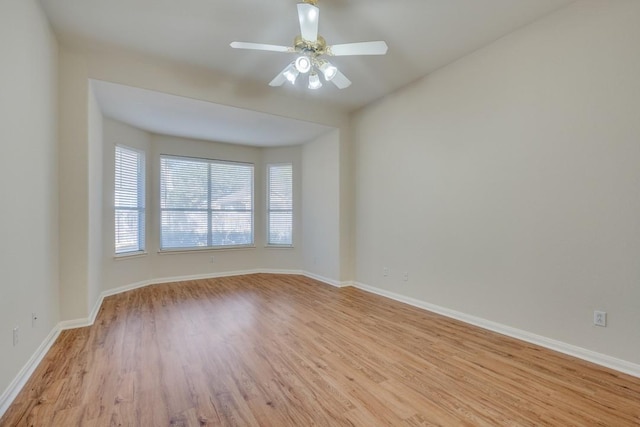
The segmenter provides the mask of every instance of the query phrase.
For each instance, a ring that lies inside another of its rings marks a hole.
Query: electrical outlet
[[[409,280],[409,277],[408,272],[404,272],[403,275],[403,281],[405,281],[405,282]]]
[[[19,343],[19,328],[17,325],[13,330],[13,346],[17,346]]]
[[[594,320],[593,318],[594,325],[602,327],[606,327],[607,325],[607,313],[602,311],[594,311]]]
[[[214,263],[215,259],[215,256],[211,255],[213,256],[210,256],[210,263]]]
[[[32,327],[35,328],[38,326],[38,317],[37,313],[32,313]]]
[[[388,267],[384,267],[383,270],[383,275],[384,277],[388,277],[389,275],[389,269]]]

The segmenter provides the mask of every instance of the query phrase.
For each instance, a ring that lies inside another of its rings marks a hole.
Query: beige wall
[[[3,144],[0,159],[0,181],[2,204],[0,211],[0,234],[2,241],[0,252],[0,269],[2,276],[0,289],[0,407],[3,403],[3,393],[59,320],[58,277],[58,223],[57,104],[57,43],[36,0],[9,0],[0,2],[0,106],[0,140]],[[12,346],[12,328],[20,327],[20,342],[16,347]],[[39,315],[36,326],[32,328],[31,313]]]
[[[89,134],[89,121],[88,102],[89,98],[86,62],[82,56],[61,48],[59,58],[59,144],[59,227],[60,239],[59,243],[60,275],[60,311],[62,320],[76,319],[88,317],[90,309],[88,288],[89,244],[89,148],[88,140]]]
[[[353,130],[349,121],[339,128],[339,159],[338,163],[339,171],[339,213],[340,223],[339,228],[340,250],[340,274],[339,279],[343,284],[352,283],[355,277],[355,201],[354,157]]]
[[[448,66],[355,114],[357,281],[632,362],[640,363],[640,268],[640,199],[638,191],[640,182],[640,1],[580,1]],[[592,326],[594,308],[609,312],[608,328]],[[383,266],[392,269],[389,277],[383,277]],[[408,283],[400,278],[403,271],[410,273]]]
[[[103,119],[101,111],[91,87],[89,87],[88,100],[88,121],[89,125],[88,146],[88,190],[89,198],[88,202],[89,226],[88,258],[87,305],[89,309],[95,307],[102,289],[103,278],[102,273],[103,241],[103,223],[104,219],[102,215],[103,203]]]
[[[337,282],[341,280],[340,269],[341,260],[340,255],[340,147],[340,130],[335,130],[303,146],[302,159],[302,174],[303,202],[302,207],[304,246],[304,258],[303,267],[305,271]]]

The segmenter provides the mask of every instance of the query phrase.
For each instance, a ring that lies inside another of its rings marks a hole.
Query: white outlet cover
[[[607,323],[607,313],[603,311],[594,311],[594,320],[593,318],[594,325],[602,327],[606,327]]]

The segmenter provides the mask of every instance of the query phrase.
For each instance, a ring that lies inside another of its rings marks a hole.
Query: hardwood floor
[[[640,426],[640,379],[619,373],[352,288],[337,289],[300,276],[252,275],[151,286],[106,298],[93,327],[64,331],[1,421],[0,426],[188,426],[219,425],[264,426],[374,426],[385,425],[502,426],[575,425]]]

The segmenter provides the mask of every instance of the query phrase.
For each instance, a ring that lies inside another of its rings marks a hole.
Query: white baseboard
[[[304,271],[302,270],[279,269],[278,269],[260,269],[259,273],[266,274],[273,274],[292,275],[306,275]]]
[[[347,286],[349,286],[344,284],[344,283],[337,280],[332,279],[321,276],[314,273],[304,271],[302,274],[307,277],[312,279],[317,280],[335,287],[341,288]]]
[[[559,341],[474,316],[432,304],[416,299],[375,287],[356,282],[352,285],[359,289],[395,300],[416,307],[489,330],[527,342],[587,361],[627,374],[640,378],[640,365]]]
[[[61,331],[91,326],[94,323],[98,313],[103,301],[104,297],[103,292],[99,297],[95,303],[93,308],[88,318],[85,318],[69,320],[59,322],[57,326]]]
[[[0,396],[0,418],[2,417],[18,394],[22,389],[35,370],[43,359],[59,335],[61,330],[57,324],[43,341],[12,382]]]
[[[107,290],[101,293],[101,299],[106,297],[115,295],[132,290],[148,286],[160,284],[178,282],[225,277],[254,274],[264,272],[261,270],[245,270],[241,271],[236,271],[213,273],[209,273],[194,275],[187,275],[150,279]]]

